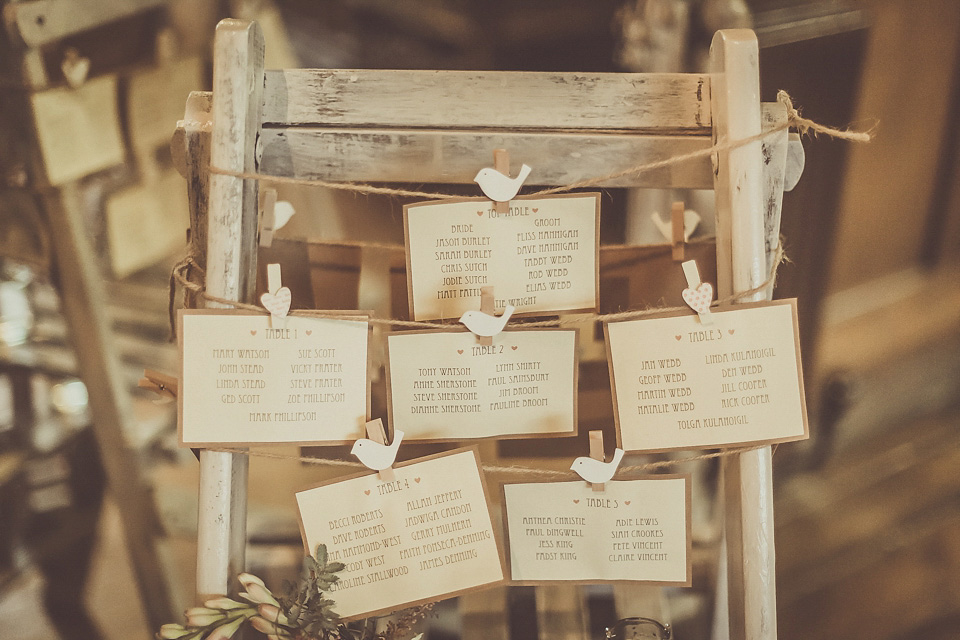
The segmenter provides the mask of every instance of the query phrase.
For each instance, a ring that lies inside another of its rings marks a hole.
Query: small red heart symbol
[[[573,500],[574,504],[579,504],[579,499],[575,499]]]
[[[462,355],[464,351],[463,349],[458,349],[457,352],[458,354]]]
[[[484,215],[483,214],[483,211],[477,211],[477,215],[480,216]]]
[[[306,330],[305,331],[306,335],[308,336],[312,335],[312,330],[308,330],[310,329]]]
[[[532,208],[532,210],[535,214],[536,213],[538,212],[538,208]]]
[[[624,502],[625,505],[630,505],[632,501],[626,500]]]
[[[514,345],[512,346],[511,347],[512,350],[517,350],[518,346]]]
[[[680,341],[682,339],[682,335],[675,335],[675,339],[678,341]]]
[[[421,479],[420,477],[415,477],[414,479],[416,483],[420,483]]]
[[[253,336],[255,336],[257,332],[256,330],[250,330],[250,334]]]
[[[732,335],[735,333],[735,329],[729,329],[728,332],[731,336]]]
[[[369,489],[364,491],[365,495],[369,495],[370,494],[370,490]]]

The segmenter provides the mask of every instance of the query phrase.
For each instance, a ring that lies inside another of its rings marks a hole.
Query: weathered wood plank
[[[662,136],[585,134],[563,134],[422,130],[388,130],[289,128],[262,130],[263,155],[260,168],[263,173],[329,181],[354,181],[472,183],[478,169],[491,163],[493,148],[509,149],[513,164],[526,163],[533,168],[526,185],[563,185],[591,176],[602,176],[620,169],[709,148],[711,142],[707,136]],[[704,189],[713,187],[713,175],[708,155],[676,165],[610,180],[604,187],[642,187],[663,186]]]
[[[185,100],[190,92],[201,87],[203,83],[203,64],[199,57],[187,57],[134,73],[128,79],[126,110],[130,143],[136,152],[149,151],[169,141],[171,123],[176,122],[182,111]]]
[[[694,74],[632,74],[450,71],[289,69],[266,71],[263,113],[263,125],[305,125],[455,128],[499,127],[506,128],[553,128],[702,130],[710,128],[710,76]]]

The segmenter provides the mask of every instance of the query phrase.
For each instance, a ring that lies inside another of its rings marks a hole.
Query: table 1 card
[[[483,199],[447,200],[406,205],[404,209],[406,231],[408,283],[411,314],[416,320],[460,317],[464,311],[480,308],[481,286],[493,286],[497,311],[511,304],[518,314],[595,309],[598,303],[597,270],[599,215],[599,193],[578,193],[542,197],[534,199],[520,198],[510,202],[509,213],[497,214],[491,201]]]
[[[518,582],[570,581],[582,582],[635,581],[663,584],[689,585],[691,578],[690,550],[691,546],[689,476],[664,476],[635,480],[606,482],[602,492],[595,492],[586,482],[504,484],[504,491],[510,574],[511,580]]]
[[[363,436],[368,410],[367,353],[368,323],[352,315],[350,320],[290,316],[271,325],[270,316],[229,310],[182,311],[180,318],[182,368],[178,399],[180,434],[182,444],[325,443],[349,441]]]
[[[411,440],[451,440],[528,435],[572,435],[576,433],[577,364],[576,356],[577,334],[575,329],[506,330],[494,337],[492,346],[481,346],[471,332],[402,332],[387,335],[390,424]]]
[[[619,443],[626,450],[659,451],[673,449],[735,446],[750,443],[769,443],[805,439],[808,433],[794,300],[738,305],[728,310],[711,312],[712,324],[703,325],[695,314],[609,323],[606,328]]]
[[[330,597],[335,601],[334,610],[345,619],[391,611],[403,607],[444,598],[504,581],[504,572],[496,534],[493,529],[488,506],[488,499],[475,448],[459,450],[395,465],[393,481],[383,482],[375,472],[330,483],[296,493],[306,549],[315,549],[319,543],[326,544],[330,560],[346,564],[339,581],[331,590]]]

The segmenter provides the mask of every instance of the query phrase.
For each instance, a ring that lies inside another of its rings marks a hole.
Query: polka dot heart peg
[[[275,324],[279,321],[283,321],[287,316],[291,305],[292,299],[291,291],[286,287],[281,286],[281,272],[279,264],[268,264],[267,269],[268,291],[261,295],[261,302],[266,310],[270,312],[271,316],[271,327],[276,328]]]
[[[712,317],[709,309],[713,299],[713,286],[709,283],[701,282],[697,265],[693,259],[682,263],[682,267],[689,287],[682,291],[682,296],[684,300],[692,309],[698,313],[701,324],[706,325],[712,324]]]

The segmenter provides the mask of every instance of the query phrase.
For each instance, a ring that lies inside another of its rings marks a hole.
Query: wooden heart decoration
[[[272,316],[282,318],[286,317],[290,308],[292,297],[290,289],[286,287],[281,287],[275,294],[267,293],[262,294],[261,301],[264,307],[270,312]]]
[[[86,57],[80,56],[79,52],[74,48],[70,48],[65,52],[65,56],[61,64],[61,69],[65,78],[70,86],[75,89],[83,85],[89,73],[91,64],[90,59]]]
[[[703,282],[695,289],[685,288],[682,293],[683,300],[694,310],[699,313],[704,313],[708,312],[713,298],[713,288],[711,284],[707,282]]]

